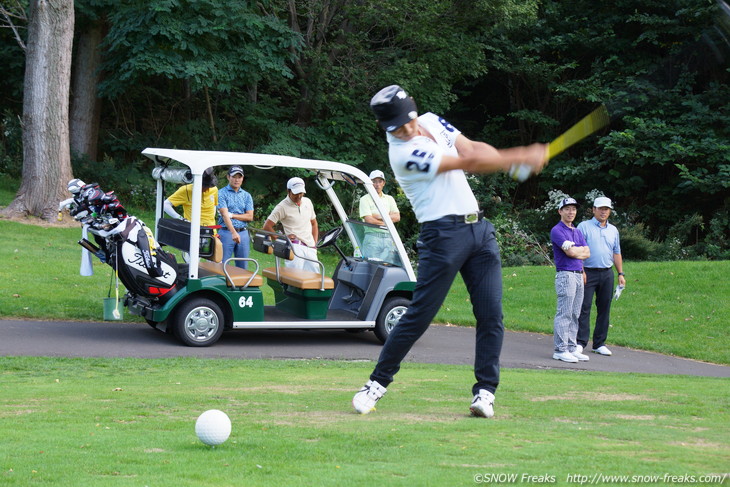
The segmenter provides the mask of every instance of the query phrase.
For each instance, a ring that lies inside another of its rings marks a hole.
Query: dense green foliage
[[[485,140],[499,147],[552,139],[600,103],[607,104],[613,120],[609,128],[556,158],[541,176],[519,186],[502,175],[471,178],[476,195],[489,215],[505,230],[503,242],[529,261],[542,261],[542,251],[531,251],[547,241],[547,231],[557,219],[557,213],[540,211],[557,191],[590,203],[586,195],[605,194],[617,201],[616,222],[629,238],[632,258],[726,258],[730,257],[730,91],[728,87],[728,33],[718,25],[730,23],[713,0],[618,0],[611,3],[501,0],[439,1],[267,0],[255,3],[226,0],[77,0],[76,32],[93,22],[102,22],[106,36],[101,45],[104,71],[98,92],[103,102],[98,161],[74,161],[76,176],[98,178],[104,187],[112,186],[110,172],[125,174],[126,182],[117,190],[127,199],[143,193],[149,166],[138,154],[146,146],[262,152],[344,161],[368,170],[387,167],[385,144],[368,108],[369,96],[386,84],[399,83],[415,96],[421,110],[441,113],[470,138]],[[18,178],[22,165],[19,135],[23,74],[22,52],[9,29],[0,29],[0,60],[5,68],[0,87],[0,172]],[[247,183],[262,211],[280,198],[286,174],[257,181],[254,174]],[[407,215],[400,225],[405,235],[415,235],[416,222]],[[394,181],[387,190],[398,194]]]

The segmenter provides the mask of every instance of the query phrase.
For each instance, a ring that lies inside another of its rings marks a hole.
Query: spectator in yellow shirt
[[[201,204],[201,226],[216,226],[216,221],[215,214],[218,201],[218,196],[217,179],[211,166],[204,172],[202,181],[203,189]],[[193,184],[188,184],[180,187],[169,197],[165,200],[164,205],[165,213],[173,218],[190,221],[192,209],[192,196]],[[183,216],[180,216],[174,209],[178,206],[183,206]]]

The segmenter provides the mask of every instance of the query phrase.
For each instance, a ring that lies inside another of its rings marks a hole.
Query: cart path
[[[353,333],[327,330],[265,330],[238,330],[225,333],[219,342],[210,347],[197,348],[183,346],[174,337],[162,333],[145,324],[120,322],[83,322],[0,320],[0,356],[108,357],[162,358],[183,357],[245,359],[298,359],[377,360],[381,347],[372,332]],[[563,369],[630,373],[671,374],[718,377],[730,377],[730,366],[717,365],[610,345],[613,356],[605,357],[590,353],[590,361],[585,363],[567,364],[552,359],[553,336],[544,334],[507,331],[505,337],[501,360],[502,368]],[[472,365],[474,358],[474,328],[433,325],[415,345],[405,361],[427,363]]]

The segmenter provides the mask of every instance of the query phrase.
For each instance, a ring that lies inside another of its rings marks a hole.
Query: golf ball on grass
[[[216,446],[222,444],[229,438],[231,431],[231,422],[228,416],[220,410],[213,409],[204,412],[198,418],[196,422],[195,429],[196,434],[202,443],[212,446]]]

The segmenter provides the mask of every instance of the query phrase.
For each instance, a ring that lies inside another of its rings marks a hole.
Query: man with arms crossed
[[[576,338],[584,291],[583,261],[590,256],[590,251],[581,232],[573,224],[577,213],[578,203],[574,198],[566,197],[561,201],[558,211],[562,220],[551,229],[551,238],[556,268],[555,287],[557,298],[557,309],[554,321],[554,348],[553,359],[574,363],[581,361],[588,361],[589,357],[581,353],[577,349]]]
[[[415,101],[400,86],[392,85],[383,89],[372,98],[370,105],[379,124],[387,133],[390,164],[397,180],[410,201],[421,228],[417,244],[419,257],[418,276],[411,306],[388,337],[370,379],[351,401],[356,411],[362,414],[370,413],[386,392],[403,359],[416,341],[426,330],[442,304],[457,273],[461,273],[470,295],[476,320],[475,384],[472,388],[473,398],[470,409],[473,415],[480,417],[493,417],[494,394],[499,382],[499,359],[503,342],[501,262],[493,225],[483,218],[464,172],[491,173],[509,170],[511,165],[521,163],[528,164],[534,173],[539,173],[547,161],[546,145],[541,144],[498,150],[488,144],[469,140],[444,119],[430,112],[418,117]]]
[[[584,263],[586,278],[584,298],[579,323],[579,328],[577,338],[578,348],[580,352],[586,347],[590,333],[590,317],[593,295],[596,294],[596,319],[592,343],[593,352],[606,356],[613,354],[605,345],[609,326],[610,309],[614,283],[613,266],[617,269],[619,285],[625,286],[626,282],[623,270],[623,264],[620,246],[619,232],[615,226],[607,222],[613,208],[612,201],[604,196],[595,199],[593,205],[593,219],[578,224],[578,229],[583,233],[590,250],[591,255]]]
[[[385,261],[392,261],[394,247],[389,232],[384,230],[366,227],[364,230],[363,245],[363,252],[366,257],[379,259]],[[400,212],[393,197],[383,192],[385,184],[385,177],[383,172],[379,170],[373,170],[369,176],[378,195],[382,204],[388,211],[392,222],[396,223],[400,221]],[[359,215],[365,222],[373,225],[384,226],[385,224],[373,200],[369,194],[362,196],[359,202]]]

